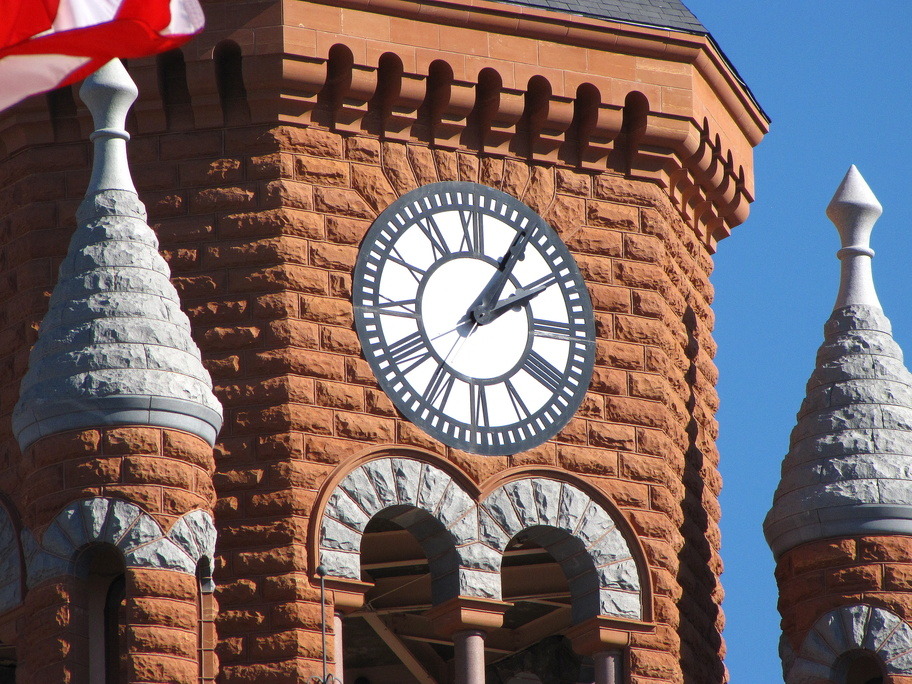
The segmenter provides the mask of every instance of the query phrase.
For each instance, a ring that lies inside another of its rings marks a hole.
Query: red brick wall
[[[619,507],[642,542],[655,598],[646,615],[658,625],[653,634],[634,634],[629,659],[632,684],[724,681],[717,493],[721,485],[717,465],[710,270],[714,240],[742,215],[750,192],[750,137],[721,105],[695,95],[712,91],[696,73],[653,57],[587,48],[583,62],[567,58],[579,49],[547,38],[504,36],[467,61],[455,51],[476,43],[441,43],[420,56],[401,48],[407,73],[435,58],[451,59],[469,95],[479,68],[493,63],[501,72],[517,117],[501,122],[508,143],[517,128],[529,75],[546,74],[565,113],[571,112],[576,83],[595,78],[619,123],[624,96],[634,85],[648,94],[653,108],[652,151],[630,175],[606,164],[611,140],[602,140],[601,172],[584,170],[554,154],[549,164],[528,160],[535,151],[506,144],[483,155],[469,140],[436,147],[412,135],[406,143],[363,130],[356,115],[349,132],[334,131],[310,83],[291,68],[277,81],[272,56],[294,52],[296,69],[337,42],[350,43],[362,63],[421,35],[422,22],[379,19],[380,35],[352,19],[354,36],[341,36],[340,8],[326,6],[308,17],[320,28],[299,30],[270,3],[209,4],[210,32],[186,49],[196,125],[166,132],[150,59],[133,65],[141,90],[130,149],[133,173],[226,414],[213,465],[195,446],[176,446],[169,431],[95,430],[42,441],[22,458],[9,432],[9,417],[33,342],[88,179],[88,145],[75,134],[89,129],[84,113],[54,134],[40,98],[25,104],[18,122],[0,122],[5,155],[0,162],[0,323],[0,471],[0,491],[13,495],[28,525],[44,525],[67,501],[101,492],[143,505],[167,529],[174,516],[213,501],[219,531],[217,568],[219,652],[223,683],[280,681],[317,674],[320,655],[320,596],[312,580],[311,525],[317,493],[333,471],[372,449],[393,445],[419,447],[452,461],[479,487],[506,468],[548,466],[565,469],[595,487]],[[552,441],[513,457],[480,457],[442,446],[400,417],[374,381],[353,329],[350,296],[351,272],[362,236],[378,212],[411,188],[441,180],[470,180],[500,188],[525,202],[548,220],[571,249],[589,285],[597,320],[598,346],[592,385],[577,417]],[[222,127],[209,59],[213,44],[229,36],[242,45],[252,122]],[[710,119],[736,151],[742,173],[713,146],[699,147],[721,183],[716,196],[707,196],[711,181],[679,172],[672,192],[668,175],[684,150],[658,147],[677,125],[690,132]],[[187,657],[184,622],[174,643],[135,647]],[[161,587],[162,595],[183,604],[177,615],[189,617],[190,600],[179,587]],[[277,123],[289,101],[306,112],[295,122]],[[543,63],[510,67],[533,48]],[[250,33],[231,28],[243,20]]]
[[[818,617],[839,606],[861,603],[889,610],[907,622],[912,621],[912,537],[892,536],[864,536],[846,539],[808,543],[790,550],[779,559],[776,572],[780,593],[779,607],[782,618],[783,631],[796,650],[800,648],[804,636]]]

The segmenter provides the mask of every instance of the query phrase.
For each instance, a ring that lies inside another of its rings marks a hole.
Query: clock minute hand
[[[491,312],[508,281],[516,262],[523,258],[525,248],[530,238],[530,233],[529,229],[522,229],[516,236],[501,261],[497,271],[470,309],[470,316],[480,325],[485,325],[493,320]]]

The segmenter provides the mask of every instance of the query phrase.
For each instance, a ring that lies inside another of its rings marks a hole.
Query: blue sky
[[[838,236],[823,211],[850,164],[856,164],[885,209],[873,233],[875,284],[899,345],[912,355],[912,308],[909,304],[909,278],[912,255],[909,157],[912,152],[912,95],[907,33],[912,21],[912,3],[888,0],[878,2],[793,0],[683,0],[714,36],[772,120],[771,131],[755,151],[756,197],[749,220],[719,245],[714,276],[721,405],[719,420],[724,487],[722,497],[727,661],[733,684],[769,684],[782,679],[777,650],[779,630],[772,556],[762,536],[761,523],[770,505],[791,430],[838,286]]]

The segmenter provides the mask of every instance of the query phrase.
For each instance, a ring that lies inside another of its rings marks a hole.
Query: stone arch
[[[23,530],[22,541],[26,556],[27,584],[32,587],[49,578],[76,572],[76,560],[80,550],[91,544],[110,544],[123,554],[125,568],[165,569],[195,575],[198,561],[205,556],[211,560],[214,554],[216,532],[211,515],[204,510],[194,510],[179,518],[166,535],[150,515],[134,504],[113,498],[96,497],[76,501],[61,510],[41,536],[40,542],[27,530]]]
[[[912,652],[908,649],[912,641],[912,627],[891,611],[881,608],[861,604],[837,608],[818,618],[806,636],[798,652],[793,653],[784,638],[780,648],[786,684],[816,684],[838,681],[838,669],[843,655],[856,651],[863,651],[874,655],[882,666],[886,676],[912,676]]]
[[[16,521],[2,500],[0,503],[0,614],[21,604],[23,597],[22,589],[23,581],[23,556],[18,537]]]
[[[513,480],[497,487],[481,503],[478,514],[481,539],[502,554],[510,541],[523,530],[551,554],[561,567],[568,581],[572,602],[572,620],[575,624],[599,615],[638,620],[644,617],[642,589],[645,584],[641,579],[638,566],[626,539],[613,516],[581,489],[569,483],[541,476]]]
[[[361,539],[369,521],[379,515],[389,518],[411,532],[426,551],[430,565],[434,603],[460,596],[500,599],[500,554],[480,541],[477,505],[465,489],[444,470],[432,464],[409,457],[381,457],[363,463],[349,472],[334,488],[326,501],[319,527],[319,562],[329,577],[359,580]]]

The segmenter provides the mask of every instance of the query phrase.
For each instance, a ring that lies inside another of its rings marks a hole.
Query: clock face
[[[527,206],[505,193],[472,182],[446,182],[424,186],[398,199],[377,218],[362,243],[353,278],[353,299],[356,325],[363,350],[382,388],[406,417],[443,443],[469,452],[492,455],[512,454],[534,447],[555,435],[576,412],[589,384],[594,360],[594,323],[589,295],[574,260],[552,228]]]

